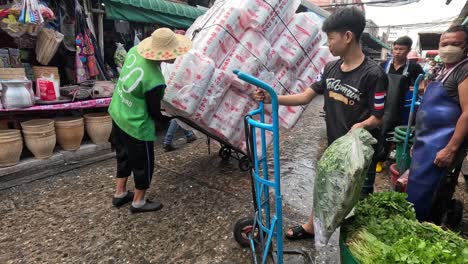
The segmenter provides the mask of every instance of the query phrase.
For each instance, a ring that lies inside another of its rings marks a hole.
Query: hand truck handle
[[[278,107],[278,97],[276,93],[270,85],[248,74],[242,72],[238,70],[234,70],[233,72],[242,80],[243,80],[262,89],[268,92],[272,100],[272,107],[274,112],[277,111]]]

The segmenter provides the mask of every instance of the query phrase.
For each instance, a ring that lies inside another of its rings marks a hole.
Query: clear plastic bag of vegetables
[[[374,153],[372,145],[377,143],[377,140],[367,131],[363,129],[354,129],[347,134],[339,138],[328,147],[318,162],[314,188],[313,204],[315,235],[315,243],[317,247],[325,246],[333,233],[352,209],[359,199],[362,187],[370,164]]]

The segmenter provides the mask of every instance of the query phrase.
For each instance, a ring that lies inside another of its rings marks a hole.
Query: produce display
[[[236,69],[261,79],[270,84],[278,94],[295,94],[303,91],[312,84],[326,63],[333,59],[327,47],[323,46],[327,37],[320,31],[322,19],[311,12],[295,14],[301,1],[295,0],[273,0],[269,1],[257,0],[224,1],[220,0],[202,16],[198,18],[185,34],[193,40],[192,49],[163,70],[167,85],[163,104],[167,112],[174,116],[182,116],[241,150],[245,150],[243,118],[248,112],[257,108],[257,103],[249,96],[256,88],[237,78],[232,71]],[[286,129],[293,128],[304,110],[303,106],[289,107],[281,106],[279,110],[280,125]],[[271,135],[267,135],[267,142],[271,142]],[[267,111],[267,120],[271,113]]]
[[[330,237],[343,220],[349,213],[359,199],[361,191],[374,151],[372,145],[377,143],[377,140],[367,131],[363,129],[354,129],[349,133],[339,138],[328,147],[318,162],[317,167],[317,174],[315,178],[313,202],[315,237],[316,245],[321,246],[326,245]]]
[[[343,226],[347,246],[355,258],[362,264],[370,264],[419,263],[423,264],[438,263],[468,263],[468,241],[453,232],[430,223],[419,223],[416,219],[413,207],[406,199],[406,194],[395,192],[375,193],[356,205],[354,218]]]

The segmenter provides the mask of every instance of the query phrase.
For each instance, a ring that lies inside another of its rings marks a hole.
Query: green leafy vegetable
[[[406,195],[394,192],[377,193],[358,203],[356,207],[354,220],[343,227],[347,235],[347,243],[352,254],[363,264],[372,263],[381,264],[396,264],[400,263],[415,264],[447,263],[462,264],[468,263],[468,241],[462,238],[455,233],[430,223],[420,223],[416,221],[413,208],[405,199]]]
[[[313,201],[315,234],[315,240],[317,245],[323,245],[327,243],[330,237],[346,216],[352,209],[359,198],[363,183],[374,152],[371,145],[376,143],[376,141],[369,132],[363,129],[355,129],[346,135],[338,139],[327,148],[318,163],[315,180]]]

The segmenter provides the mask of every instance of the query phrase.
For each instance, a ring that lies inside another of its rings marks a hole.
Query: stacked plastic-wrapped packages
[[[232,71],[237,69],[257,77],[270,84],[279,95],[296,94],[305,91],[314,81],[327,62],[333,59],[327,47],[323,47],[327,37],[320,31],[321,19],[312,13],[295,13],[301,0],[250,0],[228,1],[219,0],[187,30],[187,35],[193,39],[193,46],[190,52],[176,60],[174,64],[169,66],[166,74],[167,86],[163,104],[170,114],[183,117],[197,124],[211,134],[218,136],[238,149],[245,151],[244,117],[248,112],[257,108],[257,103],[252,100],[250,94],[257,88],[238,79]],[[295,126],[305,107],[287,107],[281,106],[279,110],[280,125],[288,129]],[[271,112],[267,111],[265,122],[271,122]],[[272,137],[268,132],[266,136],[267,143],[271,143]]]

